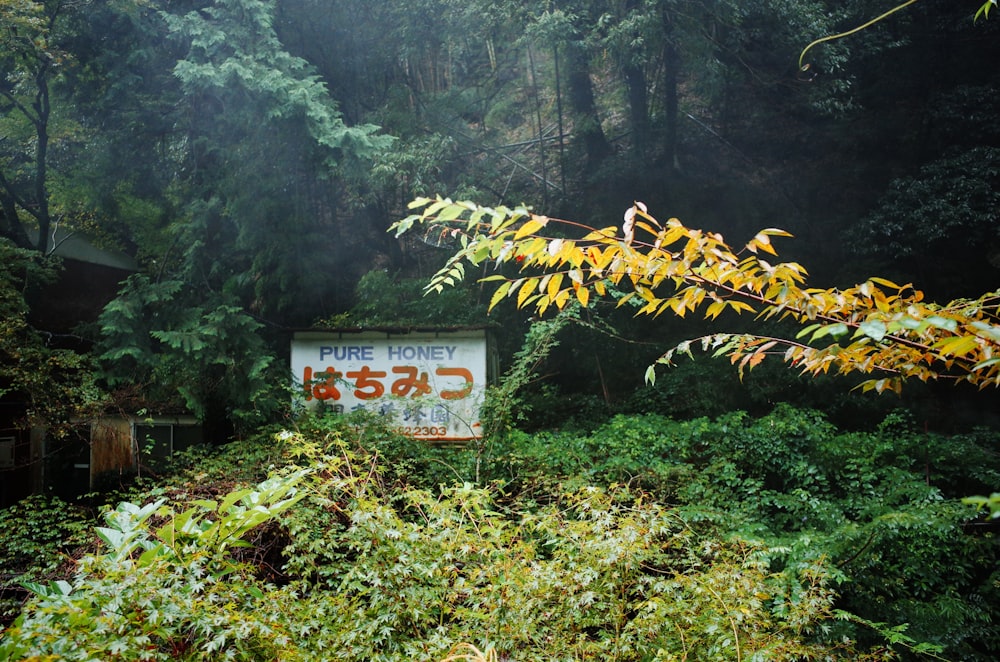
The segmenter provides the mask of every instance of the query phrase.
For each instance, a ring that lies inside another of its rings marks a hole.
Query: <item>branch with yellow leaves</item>
[[[616,303],[634,302],[640,315],[660,315],[666,312],[682,317],[697,310],[713,320],[726,311],[748,312],[762,319],[790,319],[802,327],[794,339],[744,334],[716,334],[680,343],[656,361],[668,365],[677,354],[690,354],[692,344],[730,358],[741,374],[774,353],[806,374],[854,372],[873,376],[861,385],[862,390],[899,390],[905,379],[929,380],[943,378],[969,382],[981,387],[1000,385],[1000,291],[972,300],[958,300],[942,305],[924,301],[923,292],[876,276],[847,289],[807,288],[805,267],[793,262],[768,263],[761,255],[777,256],[771,238],[792,236],[776,228],[763,229],[738,251],[732,249],[720,234],[689,228],[673,217],[661,224],[639,201],[625,212],[621,226],[598,228],[535,214],[526,208],[484,207],[471,202],[421,198],[409,205],[416,212],[391,226],[398,236],[417,228],[456,240],[457,251],[427,285],[428,291],[438,291],[465,278],[465,264],[519,264],[518,275],[493,274],[481,280],[499,283],[490,300],[490,310],[506,298],[515,298],[518,308],[533,307],[540,315],[550,307],[561,309],[574,300],[587,308],[593,295],[607,297],[611,288],[629,290]],[[653,365],[646,374],[648,380],[656,379]]]

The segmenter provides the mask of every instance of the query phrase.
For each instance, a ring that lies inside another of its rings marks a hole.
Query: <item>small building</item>
[[[79,422],[55,435],[38,426],[29,429],[7,428],[0,430],[0,507],[6,507],[31,494],[52,494],[66,500],[72,500],[90,492],[122,486],[135,477],[159,471],[173,454],[204,442],[203,427],[194,417],[181,415],[141,416],[115,415]]]
[[[6,507],[31,494],[50,493],[69,500],[110,485],[120,484],[125,478],[155,470],[172,453],[203,441],[202,429],[193,417],[171,413],[154,416],[107,415],[54,431],[28,424],[27,405],[22,395],[7,392],[0,400],[0,507]],[[78,325],[95,321],[104,307],[116,294],[122,281],[139,268],[133,259],[123,254],[97,247],[82,234],[56,229],[53,254],[63,258],[63,267],[55,282],[31,293],[29,301],[31,325],[50,334],[52,346],[78,351],[89,351],[89,344],[75,332]]]

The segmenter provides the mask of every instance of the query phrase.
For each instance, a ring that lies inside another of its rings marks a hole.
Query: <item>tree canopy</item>
[[[797,236],[792,264],[808,264],[814,278],[839,283],[843,304],[875,305],[868,294],[852,288],[874,272],[895,284],[921,283],[931,300],[974,298],[993,275],[996,247],[990,223],[993,77],[988,55],[996,45],[990,2],[965,8],[906,2],[905,11],[815,0],[686,4],[672,0],[608,1],[367,3],[354,0],[250,0],[98,3],[33,0],[1,3],[0,56],[6,71],[0,92],[0,235],[43,256],[70,232],[136,259],[140,270],[100,320],[76,333],[104,357],[102,380],[112,390],[180,377],[161,391],[196,411],[250,412],[278,399],[233,402],[237,392],[192,394],[178,364],[218,365],[233,347],[255,347],[279,367],[287,330],[350,316],[366,290],[355,287],[369,271],[386,272],[389,289],[436,272],[449,242],[408,233],[401,241],[384,232],[414,198],[440,193],[501,208],[515,200],[597,229],[635,198],[733,238],[775,225]],[[875,390],[896,389],[895,369],[921,379],[945,375],[937,359],[993,375],[983,336],[969,352],[908,289],[868,283],[897,305],[916,304],[919,330],[894,328],[909,321],[871,316],[850,347],[890,372],[870,373]],[[906,337],[922,347],[896,367],[883,360],[882,323],[889,338]],[[802,368],[839,365],[826,353],[778,343]],[[718,348],[735,341],[748,365],[759,360],[761,346],[738,334],[724,338],[700,328]],[[704,293],[706,311],[732,310],[739,300],[767,314],[766,286],[759,302]],[[844,310],[827,301],[817,340],[834,337]],[[621,397],[637,383],[604,373],[598,379],[607,398]],[[642,341],[683,341],[679,328],[646,329]],[[583,385],[582,361],[569,360],[563,382]],[[808,71],[796,65],[803,48],[820,39],[808,52]],[[220,340],[218,319],[241,341]],[[926,260],[928,241],[948,259]],[[602,366],[611,346],[593,341]],[[188,332],[205,347],[174,340]],[[512,338],[525,317],[510,319]]]

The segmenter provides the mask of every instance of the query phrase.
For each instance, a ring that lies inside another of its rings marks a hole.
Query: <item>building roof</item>
[[[126,271],[137,271],[139,266],[135,259],[125,253],[97,246],[86,234],[61,227],[55,227],[49,241],[55,246],[51,250],[51,254],[68,259],[120,269]],[[28,228],[29,239],[33,242],[37,242],[38,236],[38,228]]]

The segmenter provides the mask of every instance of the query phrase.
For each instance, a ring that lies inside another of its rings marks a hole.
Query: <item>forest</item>
[[[994,660],[1000,657],[1000,222],[997,0],[535,0],[0,0],[0,660]],[[436,444],[407,436],[386,416],[305,408],[288,347],[296,332],[488,329],[500,371],[483,395],[481,434],[464,444]],[[132,447],[96,475],[97,439],[80,433],[110,419],[127,421]],[[189,421],[199,440],[156,455],[154,421]]]

